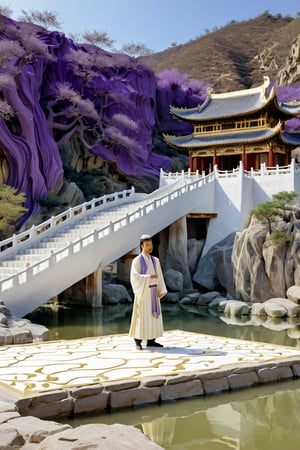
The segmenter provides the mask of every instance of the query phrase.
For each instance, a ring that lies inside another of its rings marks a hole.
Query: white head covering
[[[143,240],[152,239],[151,235],[145,234],[144,234],[140,236],[140,240]]]

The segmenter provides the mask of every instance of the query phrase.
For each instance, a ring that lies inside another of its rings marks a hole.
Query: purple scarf
[[[150,285],[148,286],[152,289],[151,290],[152,312],[153,316],[157,318],[160,316],[160,307],[157,292],[157,286],[155,283],[154,285]],[[145,259],[141,253],[140,258],[141,270],[141,274],[146,274],[147,270],[147,265]],[[153,265],[156,274],[156,263],[155,258],[151,255],[150,255]]]

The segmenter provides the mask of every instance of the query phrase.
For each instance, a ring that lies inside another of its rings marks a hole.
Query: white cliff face
[[[284,86],[284,85],[296,83],[300,81],[300,33],[292,44],[290,52],[286,60],[284,67],[280,70],[279,75],[278,86]]]
[[[233,275],[235,287],[235,297],[246,301],[257,302],[263,302],[271,298],[278,297],[285,298],[287,290],[291,286],[300,284],[300,221],[296,220],[290,226],[288,231],[291,237],[291,243],[285,247],[274,245],[269,236],[266,229],[260,222],[256,221],[242,232],[237,233],[233,248],[232,255]],[[277,228],[282,230],[287,229],[286,222],[277,224]]]

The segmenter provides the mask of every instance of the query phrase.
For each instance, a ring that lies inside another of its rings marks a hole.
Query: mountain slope
[[[202,80],[213,85],[215,92],[221,92],[247,88],[261,84],[264,75],[269,76],[272,81],[278,80],[278,73],[283,67],[293,42],[300,33],[300,18],[294,19],[279,15],[275,16],[265,13],[253,19],[228,25],[223,28],[189,42],[146,57],[142,59],[143,63],[147,64],[157,73],[176,66],[181,72],[188,74],[190,78]]]

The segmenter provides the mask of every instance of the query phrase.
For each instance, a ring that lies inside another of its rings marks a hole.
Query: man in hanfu
[[[141,253],[133,259],[131,267],[130,279],[134,294],[134,302],[131,323],[129,332],[129,336],[133,337],[136,345],[136,349],[143,350],[142,343],[143,339],[147,341],[147,347],[164,347],[154,339],[163,336],[163,324],[161,310],[160,300],[167,292],[161,268],[159,259],[151,255],[153,248],[152,239],[150,235],[141,235],[140,242]]]

